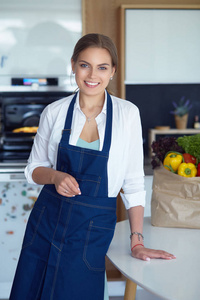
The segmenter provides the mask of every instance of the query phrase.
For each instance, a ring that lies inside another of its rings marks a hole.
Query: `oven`
[[[30,92],[0,92],[0,129],[0,166],[25,164],[29,156],[30,152],[37,129],[41,113],[47,104],[67,96],[71,93],[65,91],[37,92]]]

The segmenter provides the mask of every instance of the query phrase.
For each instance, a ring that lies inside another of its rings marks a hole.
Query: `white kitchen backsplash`
[[[70,61],[74,45],[81,36],[82,32],[81,5],[81,0],[52,0],[29,1],[21,0],[17,1],[13,0],[0,0],[0,85],[10,84],[10,77],[60,77],[69,79],[71,74]]]

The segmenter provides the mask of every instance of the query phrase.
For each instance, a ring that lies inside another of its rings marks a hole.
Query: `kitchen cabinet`
[[[16,268],[19,255],[27,221],[31,210],[33,206],[42,187],[42,186],[28,184],[25,179],[20,181],[15,176],[13,180],[6,180],[6,174],[3,176],[5,181],[1,178],[0,185],[0,251],[1,255],[0,264],[0,299],[7,299],[9,295]]]

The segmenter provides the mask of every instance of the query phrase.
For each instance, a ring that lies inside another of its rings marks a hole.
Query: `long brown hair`
[[[118,62],[118,58],[117,51],[116,47],[112,40],[107,36],[100,34],[95,33],[91,33],[85,35],[79,39],[74,48],[74,51],[72,56],[71,59],[76,63],[78,59],[79,54],[84,50],[91,47],[103,48],[107,50],[110,54],[112,62],[112,66],[115,67],[115,73],[117,70]]]

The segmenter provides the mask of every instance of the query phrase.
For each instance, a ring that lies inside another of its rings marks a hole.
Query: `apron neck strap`
[[[71,133],[71,128],[73,113],[75,101],[76,101],[77,93],[76,93],[72,99],[72,101],[70,103],[67,114],[65,122],[64,131],[63,129],[64,136],[67,132],[67,136],[66,135],[65,141],[67,137],[68,142],[69,142],[69,137]]]
[[[112,130],[112,101],[110,96],[108,92],[106,90],[107,94],[107,102],[106,121],[105,134],[104,138],[104,142],[102,151],[107,152],[109,152],[111,142]],[[73,98],[69,106],[66,118],[62,136],[62,140],[64,139],[65,141],[69,143],[69,139],[71,132],[71,128],[73,113],[75,101],[76,101],[77,93],[76,93]]]
[[[112,101],[110,96],[108,92],[106,90],[107,96],[107,102],[106,119],[106,124],[105,131],[104,142],[102,151],[109,152],[111,143],[112,131],[112,126],[113,110]]]

